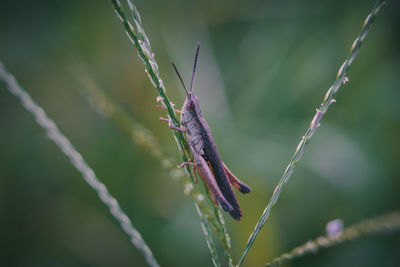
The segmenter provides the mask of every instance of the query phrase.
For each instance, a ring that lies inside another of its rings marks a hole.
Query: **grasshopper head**
[[[193,93],[189,93],[185,101],[182,109],[181,120],[184,125],[195,117],[200,116],[202,116],[202,114],[200,106],[198,97]]]

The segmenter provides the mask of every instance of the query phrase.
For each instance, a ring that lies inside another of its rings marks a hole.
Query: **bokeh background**
[[[169,63],[173,59],[187,82],[190,77],[196,43],[201,42],[196,88],[205,116],[211,127],[223,159],[237,176],[253,187],[253,193],[238,198],[244,212],[243,221],[235,222],[226,215],[237,259],[296,147],[344,59],[374,1],[255,1],[182,1],[138,0],[136,4],[140,12],[170,98],[179,106],[183,103],[184,93]],[[170,131],[157,119],[165,113],[155,109],[156,90],[152,86],[109,1],[21,1],[1,0],[0,11],[0,59],[21,84],[55,121],[120,203],[151,248],[162,266],[211,266],[210,257],[192,200],[184,196],[181,184],[174,182],[144,148],[137,145],[109,119],[100,116],[86,98],[78,77],[83,68],[97,84],[138,121],[150,129],[169,153],[180,163],[179,156]],[[399,2],[387,1],[348,74],[350,82],[344,85],[313,138],[245,262],[245,266],[259,266],[276,256],[323,233],[328,220],[342,218],[346,226],[368,217],[385,213],[400,208],[400,149],[399,145],[400,119]],[[0,253],[2,266],[144,266],[145,262],[93,191],[19,103],[0,82]],[[285,266],[399,266],[400,233],[368,237],[292,261]]]

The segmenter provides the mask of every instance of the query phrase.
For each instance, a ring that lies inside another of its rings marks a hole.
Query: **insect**
[[[203,117],[198,98],[193,92],[193,86],[200,44],[198,44],[196,51],[190,87],[188,91],[174,63],[171,62],[177,75],[181,82],[186,93],[186,98],[182,108],[180,120],[182,129],[173,124],[171,120],[163,118],[159,119],[168,122],[170,128],[185,133],[192,153],[194,158],[194,162],[189,161],[185,162],[178,166],[180,168],[187,165],[193,166],[193,173],[197,173],[201,177],[211,194],[212,201],[216,206],[220,206],[223,210],[229,213],[235,220],[240,220],[242,216],[242,212],[232,189],[232,186],[242,193],[249,193],[252,189],[233,175],[221,159],[209,126]]]

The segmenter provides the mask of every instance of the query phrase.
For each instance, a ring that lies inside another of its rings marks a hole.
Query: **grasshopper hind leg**
[[[194,168],[196,172],[197,172],[204,182],[209,190],[211,194],[213,202],[218,206],[220,206],[223,210],[227,212],[231,212],[233,209],[232,205],[227,201],[219,188],[217,183],[212,172],[203,157],[199,156],[198,155],[197,160],[198,166],[197,164]]]

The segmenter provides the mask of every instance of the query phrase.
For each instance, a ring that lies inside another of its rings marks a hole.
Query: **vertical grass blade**
[[[347,228],[344,228],[341,232],[336,235],[328,235],[319,237],[293,249],[289,252],[281,255],[265,265],[267,267],[277,266],[283,263],[303,256],[311,253],[315,253],[321,249],[328,248],[369,235],[376,234],[390,233],[391,232],[400,230],[400,211],[395,211],[395,212],[382,216],[364,220]]]
[[[137,49],[139,58],[141,58],[145,66],[145,71],[154,87],[155,86],[159,93],[162,105],[166,109],[169,119],[178,127],[180,127],[180,122],[175,116],[174,104],[167,98],[165,87],[159,73],[158,66],[151,48],[151,46],[143,27],[140,15],[137,10],[135,5],[131,0],[127,0],[128,5],[133,17],[134,24],[131,24],[128,20],[125,14],[122,6],[119,0],[111,0],[116,14],[121,21],[128,37]],[[189,145],[182,132],[173,130],[174,138],[181,153],[182,159],[185,163],[190,158],[193,162],[193,157],[190,151]],[[225,225],[223,225],[218,220],[216,224],[212,223],[213,228],[221,239],[227,254],[230,258],[231,252],[230,247],[226,238],[228,234]],[[205,205],[199,205],[200,212],[204,213],[202,217],[206,220],[213,220],[211,215],[205,210],[204,211]],[[194,181],[194,178],[188,166],[185,166],[185,171],[190,178]],[[194,188],[193,183],[185,187],[191,190]]]
[[[188,177],[182,169],[178,169],[174,163],[172,158],[163,151],[157,139],[151,131],[131,116],[121,107],[110,98],[94,81],[89,75],[86,68],[76,66],[72,68],[81,84],[80,88],[84,90],[89,98],[89,102],[94,106],[96,111],[101,115],[112,119],[118,127],[131,137],[133,142],[145,148],[153,158],[157,160],[169,175],[172,179],[180,181],[183,185],[185,194],[191,197],[197,204],[214,231],[216,232],[223,245],[228,256],[228,262],[232,262],[232,256],[230,238],[225,225],[220,209],[213,206],[213,211],[212,211],[205,201],[204,195],[197,190],[188,178]],[[214,210],[215,217],[212,215]]]
[[[50,119],[42,108],[33,101],[29,94],[20,87],[14,76],[7,72],[1,61],[0,63],[0,80],[4,81],[8,90],[15,96],[17,97],[24,108],[33,115],[37,123],[45,130],[47,135],[70,160],[72,164],[82,175],[84,179],[97,193],[102,202],[106,205],[114,218],[119,222],[122,229],[129,237],[133,245],[141,252],[149,266],[155,267],[159,266],[149,247],[147,246],[140,233],[136,230],[128,216],[121,209],[118,202],[109,192],[104,184],[100,182],[93,170],[88,166],[81,155],[73,146],[70,142],[60,131],[54,122]]]
[[[227,262],[229,267],[233,267],[233,258],[231,248],[232,250],[230,237],[226,227],[225,223],[221,210],[215,207],[214,206],[215,217],[216,217],[221,228],[221,230],[219,231],[223,232],[224,236],[223,240],[224,244],[227,248],[225,250],[225,254]]]
[[[196,203],[196,209],[200,218],[202,227],[210,253],[212,257],[212,261],[215,267],[219,267],[221,266],[220,263],[215,245],[212,238],[210,237],[209,233],[209,229],[206,218],[205,218],[198,205]]]
[[[252,246],[258,234],[268,219],[272,207],[277,201],[284,185],[289,179],[293,173],[295,166],[300,159],[304,151],[305,147],[318,127],[323,116],[327,111],[330,105],[335,102],[334,98],[341,86],[343,84],[348,81],[346,74],[357,54],[361,45],[365,38],[380,8],[384,1],[382,0],[378,0],[365,20],[360,33],[355,40],[346,59],[338,71],[336,79],[333,84],[328,90],[324,98],[320,108],[316,110],[316,113],[311,122],[306,132],[299,143],[295,152],[275,189],[254,230],[250,236],[243,252],[237,266],[241,265]]]
[[[138,56],[143,62],[145,66],[145,71],[154,87],[156,87],[161,99],[162,106],[166,109],[169,119],[178,127],[180,127],[180,123],[175,115],[174,104],[168,99],[163,81],[160,76],[157,63],[153,52],[152,52],[150,43],[143,28],[139,13],[138,13],[136,8],[132,1],[128,1],[128,4],[132,12],[134,19],[134,26],[129,22],[125,14],[122,6],[119,0],[111,0],[116,14],[123,24],[128,37],[135,46],[138,52]],[[187,161],[189,156],[191,157],[189,146],[182,132],[173,130],[174,137],[175,139],[183,161]],[[184,166],[188,175],[194,180],[188,166]]]

